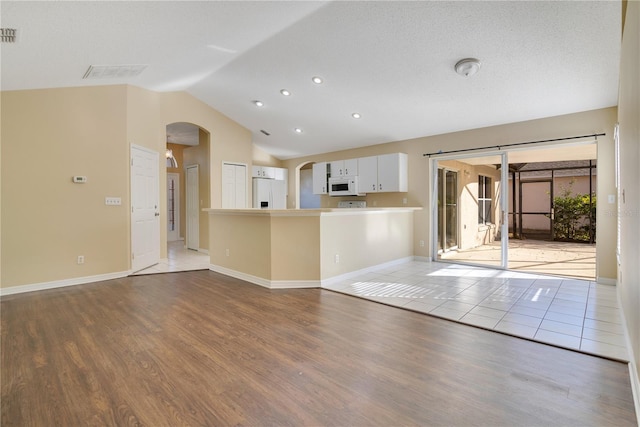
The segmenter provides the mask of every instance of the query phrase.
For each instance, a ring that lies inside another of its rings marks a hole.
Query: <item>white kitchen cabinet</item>
[[[277,180],[281,180],[285,182],[285,194],[288,195],[288,169],[286,168],[273,168],[275,173],[274,174],[274,179]]]
[[[313,181],[313,194],[327,194],[327,162],[320,162],[312,165],[313,169],[313,175],[312,173]]]
[[[275,169],[277,168],[266,166],[252,166],[252,177],[255,178],[260,178],[275,179]]]
[[[358,174],[359,180],[358,191],[363,193],[384,192],[408,192],[408,156],[404,153],[393,153],[384,155],[367,157],[358,159]]]
[[[358,159],[349,159],[345,160],[333,161],[329,163],[330,177],[353,176],[358,175]]]

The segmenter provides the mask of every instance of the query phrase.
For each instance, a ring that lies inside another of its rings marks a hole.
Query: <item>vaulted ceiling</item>
[[[621,28],[621,3],[617,1],[407,1],[274,2],[270,1],[150,2],[58,2],[3,1],[0,6],[2,28],[17,28],[17,42],[1,44],[1,90],[9,90],[127,83],[157,91],[186,91],[252,131],[254,144],[281,159],[615,106],[617,99]],[[138,76],[82,79],[90,65],[146,65]],[[454,64],[467,56],[481,60],[480,72],[466,78],[454,72]],[[312,82],[314,75],[322,78],[322,84]]]

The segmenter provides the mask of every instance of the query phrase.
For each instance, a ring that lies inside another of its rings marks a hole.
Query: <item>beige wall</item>
[[[613,107],[567,115],[490,127],[389,143],[355,149],[285,160],[282,166],[289,169],[290,176],[289,185],[290,198],[295,196],[295,184],[294,180],[296,167],[303,163],[355,158],[397,152],[408,153],[409,187],[407,193],[388,193],[370,194],[362,198],[352,198],[352,200],[366,200],[369,206],[403,206],[403,198],[407,199],[407,206],[429,207],[430,190],[429,159],[422,154],[434,152],[530,141],[597,133],[607,133],[605,137],[599,137],[598,160],[599,176],[606,175],[613,176],[613,152],[612,135],[617,116],[617,109]],[[598,217],[598,230],[606,238],[598,239],[598,255],[597,264],[600,277],[614,281],[616,274],[615,253],[611,251],[612,229],[615,233],[615,220],[611,218],[602,218]],[[414,252],[416,256],[431,257],[430,232],[430,213],[428,208],[414,214]],[[597,188],[598,194],[614,194],[613,181],[600,179]],[[322,207],[335,207],[340,199],[322,196]],[[603,211],[607,208],[606,197],[598,199],[598,210]],[[422,240],[427,243],[422,247],[418,243]]]
[[[640,76],[640,2],[627,2],[627,9],[622,46],[622,54],[619,93],[619,111],[618,118],[620,126],[620,169],[621,173],[620,192],[624,191],[624,196],[620,201],[620,212],[610,207],[604,216],[621,219],[621,261],[618,273],[618,286],[620,298],[624,312],[636,368],[636,381],[640,375],[640,264],[638,260],[640,256],[640,188],[640,175],[639,171],[640,159],[640,84],[638,76]]]
[[[321,216],[321,278],[326,279],[406,257],[413,256],[412,240],[414,212],[381,212],[359,215]],[[337,254],[339,258],[339,263],[334,262]]]
[[[127,86],[122,86],[2,92],[2,215],[2,287],[13,286],[103,274],[128,270],[130,255],[129,228],[129,151],[127,121]],[[105,206],[105,196],[122,197],[122,206]],[[85,175],[89,180],[84,184],[72,184],[73,175]],[[85,256],[85,264],[77,265],[77,255]]]
[[[160,166],[161,257],[166,257],[166,125],[175,122],[195,123],[210,132],[210,148],[209,159],[211,170],[208,193],[211,205],[220,207],[222,160],[251,164],[253,151],[250,132],[187,93],[158,93],[125,85],[20,91],[6,91],[1,93],[2,183],[2,238],[0,287],[37,284],[125,272],[130,269],[130,205],[129,162],[131,145],[136,144],[159,152]],[[108,196],[122,198],[122,206],[105,206],[104,199]],[[87,184],[71,184],[72,175],[87,175]],[[79,255],[85,256],[85,263],[79,266],[76,261]],[[208,235],[203,235],[201,242],[208,243]]]

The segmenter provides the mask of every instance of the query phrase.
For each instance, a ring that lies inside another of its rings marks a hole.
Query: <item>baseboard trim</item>
[[[597,276],[596,281],[598,284],[609,285],[615,286],[617,283],[616,279],[610,278],[598,277]]]
[[[109,280],[116,279],[128,276],[132,272],[128,271],[123,271],[98,275],[75,278],[46,282],[2,288],[0,288],[0,297],[10,295],[31,292],[58,288],[63,287],[80,285]]]
[[[381,269],[391,267],[397,265],[403,264],[414,260],[416,257],[410,256],[408,257],[400,258],[398,259],[368,267],[358,270],[346,273],[326,279],[321,279],[321,287],[329,286],[343,280],[347,280],[354,277]]]
[[[280,281],[274,281],[255,276],[213,264],[210,264],[210,270],[254,284],[270,289],[287,289],[310,288],[316,288],[320,287],[320,282],[313,280],[302,280]]]
[[[431,262],[433,261],[432,257],[426,257],[418,256],[414,256],[413,259],[414,261],[425,262]]]
[[[634,352],[627,325],[627,319],[625,315],[624,308],[621,302],[620,293],[620,289],[618,286],[616,293],[622,321],[623,333],[625,338],[629,361],[628,365],[633,398],[638,426],[640,427],[640,378]]]

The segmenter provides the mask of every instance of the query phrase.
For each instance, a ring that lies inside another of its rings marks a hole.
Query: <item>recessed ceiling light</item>
[[[290,96],[291,94],[288,90],[284,89],[283,89],[279,92],[283,95],[286,96]]]
[[[264,106],[264,103],[263,102],[258,100],[253,100],[255,101],[251,101],[258,107],[260,107]]]
[[[300,128],[294,128],[294,132],[298,133],[302,133],[304,131]]]
[[[313,78],[312,76],[312,81],[317,84],[319,84],[323,83],[323,79],[321,77],[315,76]]]
[[[353,114],[352,112],[352,116],[354,119],[358,119],[362,117],[361,116],[359,113],[355,112]]]

